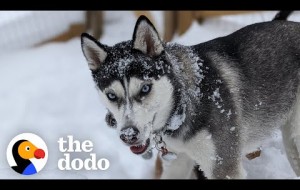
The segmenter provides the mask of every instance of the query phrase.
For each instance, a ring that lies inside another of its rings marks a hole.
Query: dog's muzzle
[[[131,146],[130,149],[133,153],[137,154],[141,154],[145,152],[148,148],[150,143],[150,139],[148,138],[145,143],[146,144],[143,144],[135,146]]]
[[[131,145],[135,143],[138,139],[137,137],[139,133],[139,131],[136,127],[132,126],[127,126],[129,127],[126,127],[121,130],[120,139],[125,143],[129,145]]]
[[[130,127],[126,127],[121,130],[121,134],[120,137],[123,142],[129,145],[131,145],[130,148],[131,151],[136,154],[140,154],[144,153],[147,149],[150,143],[150,139],[149,138],[143,143],[136,142],[138,141],[138,134],[140,133],[138,129],[137,128],[133,126],[128,126]]]

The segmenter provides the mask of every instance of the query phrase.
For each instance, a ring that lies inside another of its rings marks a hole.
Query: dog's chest
[[[184,141],[182,137],[178,138],[174,138],[167,136],[163,137],[166,144],[167,149],[168,149],[177,153],[185,153],[191,156],[192,157],[199,157],[195,155],[199,154],[196,152],[203,152],[207,153],[210,152],[214,152],[215,148],[215,147],[212,137],[211,139],[211,135],[207,130],[203,130],[190,139],[185,140]]]
[[[201,165],[207,176],[211,177],[212,175],[212,171],[215,155],[216,157],[216,148],[213,141],[211,134],[206,130],[202,130],[197,133],[194,137],[188,140],[184,141],[183,140],[183,139],[178,138],[164,137],[164,140],[166,144],[167,149],[178,154],[180,153],[184,153],[197,164]]]

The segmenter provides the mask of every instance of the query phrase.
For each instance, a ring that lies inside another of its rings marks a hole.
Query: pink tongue
[[[131,146],[130,149],[133,153],[138,154],[142,153],[146,150],[147,146],[145,145],[141,145],[139,146]]]

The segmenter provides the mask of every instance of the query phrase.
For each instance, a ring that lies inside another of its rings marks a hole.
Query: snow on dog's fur
[[[82,34],[82,49],[103,102],[116,121],[116,127],[123,142],[130,147],[131,151],[136,154],[145,154],[155,143],[153,139],[154,134],[160,134],[168,149],[177,154],[177,159],[164,163],[164,171],[161,178],[189,178],[194,165],[199,165],[207,178],[242,178],[246,177],[241,161],[243,156],[259,146],[259,140],[263,139],[270,135],[277,126],[282,128],[285,146],[287,150],[289,160],[296,174],[300,175],[299,141],[300,133],[299,91],[300,43],[300,24],[292,22],[278,20],[250,25],[230,35],[193,46],[184,46],[176,44],[162,42],[155,28],[146,17],[141,16],[136,23],[132,40],[119,43],[111,47],[102,44],[88,34]]]

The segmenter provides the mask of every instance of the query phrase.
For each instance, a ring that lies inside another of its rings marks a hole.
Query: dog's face
[[[112,47],[105,46],[87,34],[82,34],[82,49],[98,88],[101,99],[111,114],[108,115],[107,120],[109,122],[115,120],[114,124],[110,125],[116,127],[123,142],[129,146],[133,153],[140,154],[144,153],[149,146],[151,139],[151,133],[164,127],[172,111],[174,102],[173,98],[174,89],[170,77],[172,74],[172,66],[168,61],[167,56],[164,51],[164,46],[158,35],[157,31],[147,18],[142,16],[138,20],[135,27],[132,41],[121,42]]]

